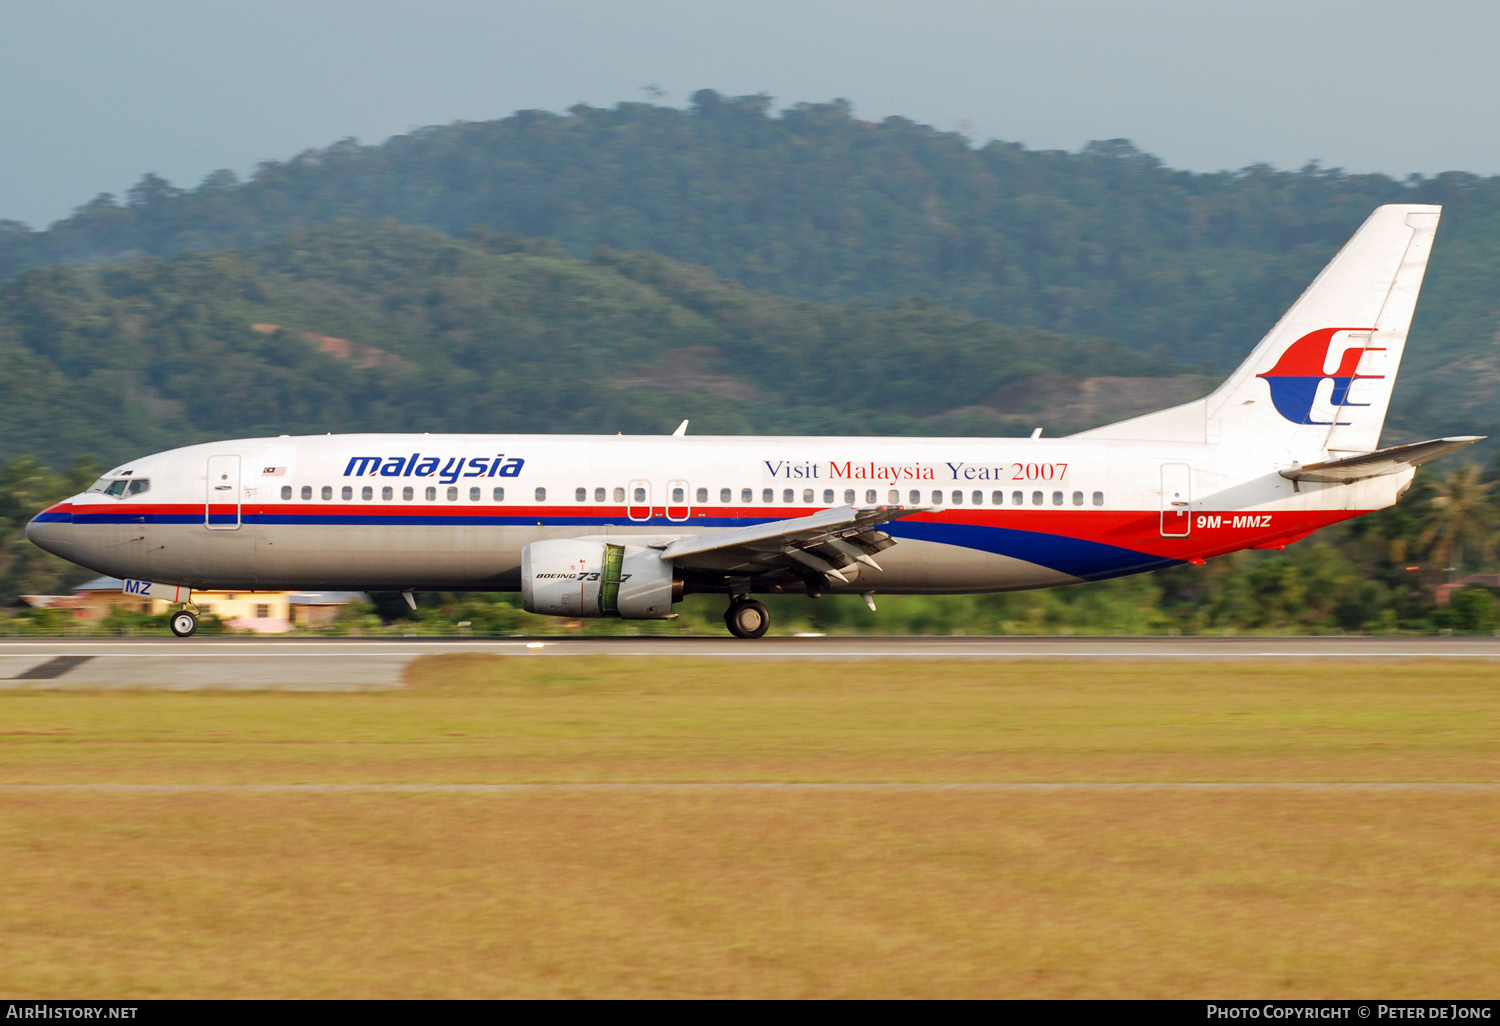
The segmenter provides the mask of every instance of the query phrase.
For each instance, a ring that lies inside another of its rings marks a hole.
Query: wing
[[[881,570],[873,555],[895,544],[894,539],[878,529],[880,525],[918,513],[935,511],[938,507],[884,506],[856,507],[843,505],[807,516],[718,531],[674,541],[663,549],[661,558],[687,571],[740,578],[769,576],[800,579],[812,590],[831,580],[847,584],[857,579],[861,565]]]

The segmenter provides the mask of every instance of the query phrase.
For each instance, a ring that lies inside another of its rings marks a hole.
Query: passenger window
[[[579,487],[575,489],[575,502],[581,503],[586,501],[587,491],[585,487]]]
[[[333,499],[333,490],[331,486],[322,486],[321,491],[321,498],[326,501]]]
[[[535,501],[540,502],[546,502],[546,491],[545,487],[539,487],[535,489]]]
[[[455,486],[451,486],[447,488],[446,499],[451,502],[458,500],[458,488]]]
[[[1019,506],[1024,504],[1024,494],[1020,491],[1014,491],[1012,494],[1012,504]]]
[[[783,503],[792,503],[794,500],[794,489],[788,488],[783,490]]]
[[[1044,504],[1044,493],[1041,491],[1033,491],[1032,500],[1033,505],[1040,506]]]
[[[814,492],[811,488],[803,490],[803,503],[811,504],[814,500]]]
[[[1101,491],[1097,491],[1093,493],[1092,500],[1093,505],[1097,507],[1102,507],[1104,504],[1104,493]]]
[[[962,505],[963,501],[963,493],[959,490],[954,490],[952,493],[952,505]]]
[[[646,500],[646,490],[642,487],[636,487],[633,492],[633,501],[636,503],[644,503]]]
[[[763,490],[762,497],[762,501],[767,504],[770,504],[774,502],[774,493],[773,489],[767,488]]]
[[[753,491],[749,488],[743,488],[741,491],[741,502],[744,504],[750,504],[753,500]]]
[[[361,499],[364,501],[369,501],[373,499],[373,486],[364,486],[361,490]]]
[[[865,496],[865,503],[872,505],[877,502],[877,492],[872,489],[866,491]]]
[[[855,491],[852,489],[847,489],[844,494],[844,503],[851,505],[856,501]]]
[[[1081,491],[1075,491],[1072,496],[1072,504],[1076,507],[1080,507],[1084,505],[1084,493]]]
[[[389,486],[382,487],[382,501],[391,501],[394,497],[394,492],[393,487]]]
[[[613,490],[613,501],[617,503],[623,503],[625,500],[625,489],[622,487],[615,487]]]
[[[915,489],[909,492],[909,500],[911,504],[917,505],[921,505],[921,493]]]
[[[696,490],[695,500],[698,504],[705,504],[708,500],[708,489],[701,487]]]
[[[301,500],[311,500],[313,496],[312,486],[302,486],[301,491]]]
[[[505,497],[505,491],[503,487],[497,487],[493,489],[492,497],[494,502],[498,503],[504,501]]]
[[[974,505],[982,505],[983,501],[983,492],[977,490],[972,493],[972,501]]]
[[[832,505],[834,501],[834,489],[825,489],[823,493],[823,503],[827,505]]]
[[[290,500],[292,497],[292,487],[289,485],[283,485],[280,491],[282,501],[283,500]]]
[[[594,493],[594,501],[597,503],[603,503],[606,499],[606,490],[602,487],[596,487]],[[623,494],[620,498],[623,499]]]
[[[998,506],[1004,506],[1004,492],[997,490],[992,493],[991,500],[992,504]]]
[[[427,487],[425,490],[425,497],[426,501],[436,501],[437,495],[437,491],[435,487]]]
[[[414,489],[410,486],[404,486],[402,492],[402,500],[408,502],[414,500]]]
[[[683,488],[678,487],[671,490],[672,503],[677,504],[682,504],[685,500],[685,492]]]
[[[729,504],[732,500],[732,490],[729,488],[722,488],[720,492],[720,504]]]
[[[471,487],[469,493],[469,501],[474,502],[479,502],[481,499],[481,489],[478,487]]]
[[[143,494],[149,491],[150,487],[150,483],[149,479],[135,479],[131,481],[127,490],[127,495],[134,495]],[[284,497],[289,498],[289,495]]]
[[[934,490],[932,493],[932,505],[942,505],[943,500],[941,491]]]
[[[1064,493],[1061,491],[1054,491],[1052,494],[1052,504],[1055,506],[1062,506],[1064,503]]]
[[[898,490],[893,489],[889,491],[888,500],[890,504],[899,504],[900,499]]]
[[[345,501],[353,500],[353,491],[352,486],[346,486],[341,487],[340,495],[341,499]]]

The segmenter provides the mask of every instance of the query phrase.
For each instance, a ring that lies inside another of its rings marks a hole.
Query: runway
[[[934,660],[1002,661],[1257,662],[1334,661],[1399,662],[1417,660],[1500,661],[1500,639],[1461,637],[1199,638],[846,637],[765,638],[754,642],[728,638],[538,638],[496,639],[418,638],[346,639],[308,638],[282,639],[264,638],[0,639],[0,689],[99,689],[353,691],[401,688],[406,667],[419,656],[483,652],[531,659],[581,655],[769,661]]]

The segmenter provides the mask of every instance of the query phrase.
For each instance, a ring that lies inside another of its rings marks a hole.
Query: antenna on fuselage
[[[684,437],[690,420],[684,419],[673,433],[673,437]]]
[[[1042,427],[1036,427],[1033,431],[1029,437],[1032,439],[1037,439],[1041,437],[1043,429]]]

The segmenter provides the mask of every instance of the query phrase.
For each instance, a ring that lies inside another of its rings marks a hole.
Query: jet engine
[[[523,605],[528,612],[568,617],[616,617],[634,619],[667,619],[673,617],[672,603],[682,597],[682,582],[675,580],[673,567],[662,560],[658,549],[588,540],[561,539],[533,542],[523,547],[521,573]]]

